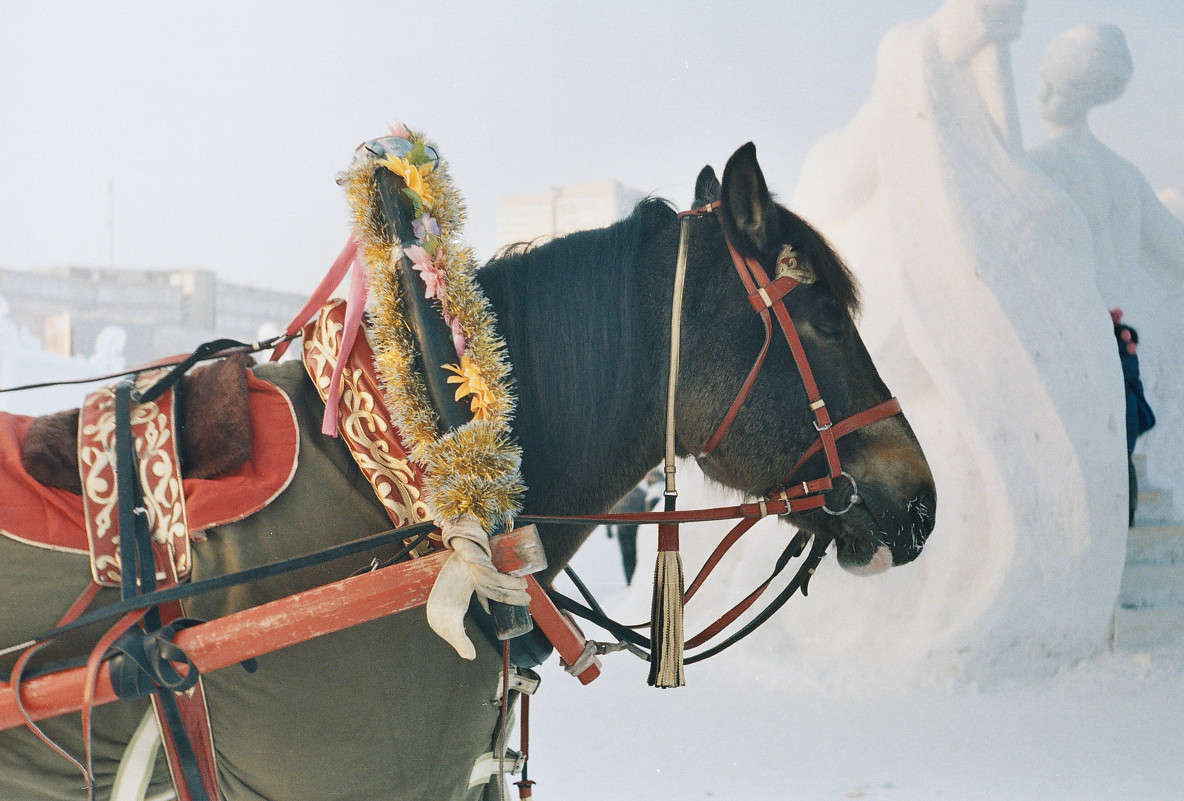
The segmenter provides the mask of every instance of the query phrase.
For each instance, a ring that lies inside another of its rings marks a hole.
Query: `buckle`
[[[501,701],[504,690],[508,688],[510,692],[518,692],[525,695],[534,695],[541,682],[540,676],[532,670],[512,667],[507,681],[505,674],[499,670],[499,675],[496,693],[492,701],[496,703]]]
[[[816,417],[813,424],[817,432],[820,433],[832,429],[833,423],[829,422],[823,426],[819,426],[817,415],[818,411],[826,407],[826,403],[824,399],[820,398],[819,399],[809,404],[809,409],[815,413]]]
[[[858,493],[858,486],[855,480],[850,474],[845,471],[841,471],[840,475],[846,477],[850,482],[852,486],[852,491],[847,504],[842,510],[832,510],[827,507],[824,502],[820,508],[824,512],[832,516],[840,516],[846,513],[856,504],[860,502],[860,497]]]
[[[487,784],[494,775],[520,775],[527,761],[526,755],[511,749],[506,749],[503,756],[500,760],[494,752],[487,752],[478,757],[475,761],[471,772],[468,785],[470,789],[482,785]]]

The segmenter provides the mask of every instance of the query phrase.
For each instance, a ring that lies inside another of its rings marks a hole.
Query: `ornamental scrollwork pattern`
[[[188,531],[175,427],[173,395],[170,390],[152,402],[134,404],[131,410],[131,427],[136,451],[138,479],[143,491],[143,507],[152,537],[157,561],[157,580],[178,581],[187,576],[191,567]],[[108,387],[89,394],[81,410],[79,432],[79,466],[94,578],[99,584],[118,587],[121,577],[119,554],[118,499],[114,450],[115,438],[114,388]],[[135,380],[136,389],[144,390],[163,374],[163,369],[141,373]]]
[[[407,456],[391,423],[372,368],[373,359],[368,343],[360,336],[342,372],[342,387],[338,411],[338,431],[359,467],[394,524],[400,526],[426,521],[430,516],[422,495],[420,470]],[[323,401],[327,396],[342,336],[344,304],[340,303],[323,308],[317,320],[305,329],[303,349],[305,366]]]

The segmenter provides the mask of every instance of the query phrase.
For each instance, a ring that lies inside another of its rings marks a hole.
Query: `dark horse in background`
[[[492,748],[501,653],[491,640],[476,637],[477,659],[464,662],[428,629],[422,610],[412,610],[263,656],[254,675],[235,667],[213,672],[205,680],[222,790],[227,799],[283,801],[349,799],[477,799],[495,784],[468,785],[474,759]],[[680,226],[667,203],[649,199],[624,221],[494,260],[479,272],[479,281],[495,310],[513,367],[519,404],[514,431],[522,447],[526,513],[587,515],[605,512],[662,459],[673,276]],[[781,248],[789,243],[819,277],[785,299],[833,419],[844,419],[890,398],[852,322],[858,296],[850,274],[820,235],[771,198],[750,144],[731,157],[720,184],[708,169],[700,176],[697,203],[720,199],[722,212],[691,222],[676,420],[678,453],[697,455],[727,411],[763,343],[763,329],[734,270],[722,227],[740,251],[759,260],[771,275]],[[340,441],[319,434],[322,403],[298,362],[256,367],[256,374],[288,392],[300,418],[300,466],[291,484],[269,507],[238,523],[214,528],[194,548],[194,580],[272,561],[389,528],[388,519]],[[852,570],[908,563],[917,556],[934,523],[935,491],[930,469],[906,420],[899,414],[861,429],[838,441],[844,469],[857,479],[861,501],[842,517],[815,511],[789,516],[788,524],[836,540],[839,563]],[[775,488],[816,435],[803,386],[786,343],[775,339],[764,368],[725,440],[698,464],[711,479],[759,498]],[[45,552],[0,537],[0,584],[5,599],[0,646],[47,631],[89,580],[86,557]],[[0,733],[0,799],[69,799],[85,797],[77,771],[21,729]],[[369,562],[369,555],[192,599],[186,611],[197,618],[213,618],[347,575]],[[106,796],[125,742],[145,711],[144,701],[108,705],[95,711],[94,742],[100,797]],[[540,527],[550,566],[540,578],[549,582],[579,548],[591,528]],[[75,754],[83,751],[77,716],[45,721],[46,731]],[[57,644],[58,654],[84,653],[94,631]],[[818,456],[802,470],[808,478],[825,474]],[[850,489],[835,489],[829,506],[843,507]],[[167,787],[167,776],[159,765],[150,792]],[[115,600],[106,589],[99,603]]]

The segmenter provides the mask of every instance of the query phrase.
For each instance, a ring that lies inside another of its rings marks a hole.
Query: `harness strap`
[[[36,652],[49,645],[53,640],[45,640],[31,644],[23,652],[14,665],[11,679],[17,708],[27,728],[46,745],[73,764],[82,774],[88,789],[88,796],[93,796],[93,775],[89,767],[89,738],[87,738],[87,765],[81,763],[46,735],[26,711],[21,700],[21,683],[25,668]],[[92,581],[82,592],[65,612],[58,622],[58,626],[69,624],[81,616],[97,596],[103,587]]]
[[[836,423],[830,429],[831,436],[836,440],[859,429],[888,418],[903,413],[899,400],[893,397]],[[782,483],[787,484],[809,459],[820,451],[823,445],[822,440],[816,440],[806,450]]]
[[[780,276],[764,287],[759,288],[749,295],[749,300],[754,309],[759,313],[764,309],[771,307],[783,299],[791,291],[799,285],[798,281],[787,276]]]
[[[684,601],[689,602],[694,595],[722,558],[738,540],[762,518],[750,517],[739,522],[717,546],[688,588],[684,596]]]
[[[806,596],[809,582],[832,540],[815,536],[810,551],[791,580],[771,602],[738,630],[717,644],[686,658],[685,665],[702,661],[724,650],[747,636],[781,608],[795,592],[800,591]],[[590,606],[584,606],[552,589],[548,589],[548,595],[564,610],[589,621],[610,632],[621,641],[643,649],[651,647],[651,640],[635,630],[644,626],[627,626],[608,618],[584,589],[580,590],[590,602]],[[779,559],[773,575],[734,610],[728,623],[753,604],[756,598],[786,566],[790,558],[800,555],[806,541],[799,535],[787,547]],[[725,626],[713,624],[712,631],[697,635],[695,639],[706,639],[718,633]]]
[[[743,384],[720,424],[713,435],[701,450],[698,458],[703,458],[711,454],[723,439],[734,421],[753,386],[762,368],[772,340],[772,325],[767,308],[762,308],[757,310],[764,327],[764,339],[762,347]]]
[[[809,405],[815,416],[815,425],[822,447],[826,453],[830,478],[835,479],[842,473],[829,414],[816,382],[802,343],[784,304],[784,297],[798,286],[798,282],[784,275],[771,282],[758,260],[741,255],[729,236],[721,217],[720,224],[735,268],[748,293],[751,303],[768,326],[767,316],[770,308],[777,320],[790,350],[807,394]],[[746,385],[732,407],[738,411],[738,406],[751,388],[751,383]],[[712,441],[722,440],[722,434],[718,431]],[[725,418],[725,423],[730,426],[732,420]],[[764,348],[759,358],[763,360],[765,353]],[[716,213],[721,214],[716,205]]]
[[[271,354],[270,361],[278,361],[286,351],[291,341],[300,334],[301,330],[317,312],[329,299],[336,288],[341,282],[357,258],[358,248],[356,241],[351,234],[342,250],[305,304],[287,326],[284,331],[284,339],[277,344]]]
[[[520,752],[522,756],[523,764],[521,779],[515,783],[519,791],[520,801],[527,801],[533,796],[532,789],[535,783],[528,778],[529,755],[530,704],[532,695],[525,693],[520,696]]]
[[[133,381],[125,381],[116,387],[114,397],[117,504],[120,525],[121,599],[126,601],[157,589],[156,569],[152,546],[153,536],[144,502],[133,438],[131,415]],[[170,769],[179,801],[206,801],[219,798],[208,723],[202,727],[205,716],[204,696],[197,692],[190,695],[174,692],[170,686],[158,686],[153,696],[153,704],[160,722]],[[126,631],[138,623],[147,635],[162,630],[165,616],[180,618],[179,604],[172,604],[166,611],[157,605],[129,613],[100,639],[89,658],[82,720],[87,747],[87,775],[92,778],[90,713],[98,669],[113,644]],[[196,671],[178,687],[188,689],[198,682]]]
[[[614,513],[598,515],[574,516],[540,515],[521,515],[515,518],[517,524],[546,524],[575,525],[681,523],[705,522],[744,518],[760,518],[772,514],[781,515],[821,508],[826,499],[819,496],[803,497],[816,482],[804,482],[787,490],[783,490],[775,497],[733,506],[713,507],[705,509],[663,512]]]
[[[117,508],[120,536],[118,546],[120,563],[121,599],[125,600],[142,592],[152,592],[156,587],[156,572],[151,533],[138,472],[131,418],[131,394],[134,386],[130,380],[116,386],[114,393],[115,475],[117,490]]]
[[[790,559],[801,554],[807,540],[805,536],[799,533],[790,543],[776,562],[774,570],[767,579],[742,600],[698,634],[686,641],[686,648],[698,647],[713,638],[734,621],[757,601],[774,580],[787,566]],[[813,568],[807,568],[807,576],[813,573]]]
[[[95,690],[99,669],[111,645],[127,631],[141,622],[149,610],[136,610],[126,614],[101,637],[92,649],[87,661],[81,718],[84,737],[86,762],[85,771],[88,787],[93,795],[94,778],[93,767],[91,714],[93,710]]]
[[[667,511],[673,511],[673,500],[677,495],[675,479],[676,466],[675,406],[676,390],[680,369],[681,323],[686,271],[689,248],[689,238],[686,227],[689,217],[679,217],[680,230],[679,245],[673,286],[666,418],[665,463],[666,486],[665,490]],[[677,549],[677,539],[673,545]]]

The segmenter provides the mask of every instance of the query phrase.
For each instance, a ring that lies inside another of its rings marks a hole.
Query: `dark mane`
[[[635,391],[635,367],[624,354],[645,353],[645,344],[638,341],[639,293],[647,290],[636,270],[643,248],[658,231],[675,221],[676,213],[667,201],[651,197],[639,203],[629,217],[602,229],[577,232],[536,246],[520,245],[504,249],[477,274],[498,311],[498,327],[510,347],[520,404],[519,414],[542,415],[548,422],[546,435],[556,442],[570,438],[575,427],[577,439],[592,431],[618,427],[628,416]],[[579,405],[591,413],[583,420],[549,418],[556,410],[539,407],[521,393],[543,386],[560,397],[587,400]]]

